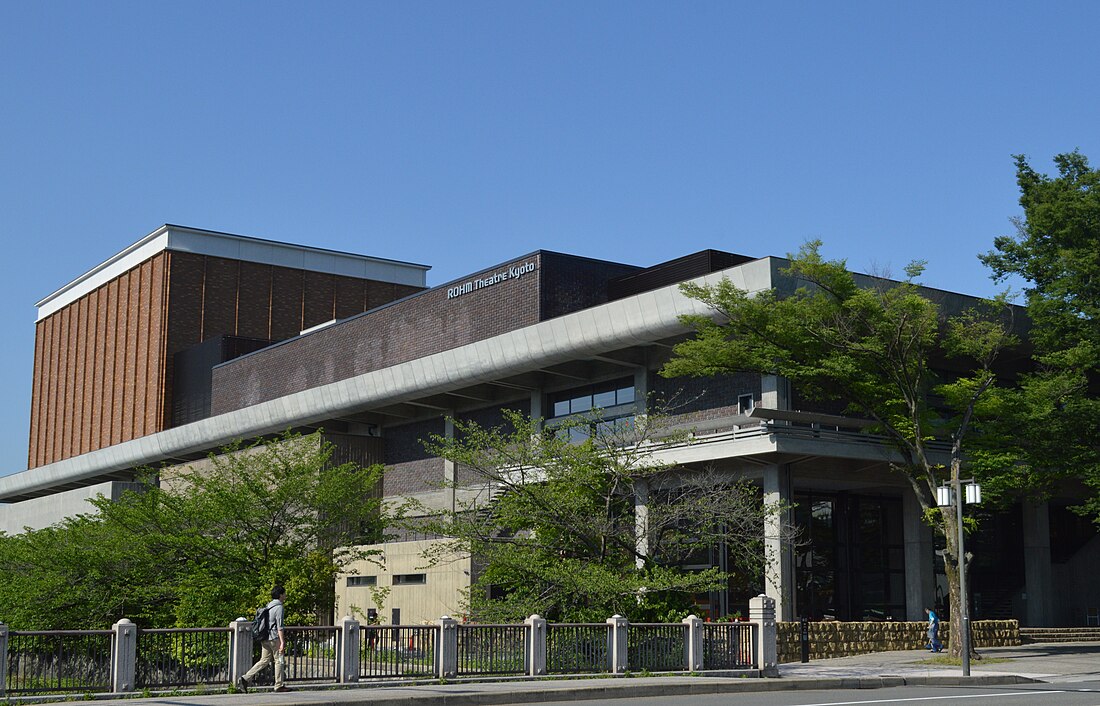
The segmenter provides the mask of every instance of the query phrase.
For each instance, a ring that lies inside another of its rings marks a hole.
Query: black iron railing
[[[109,630],[65,630],[61,631],[12,631],[8,633],[7,678],[6,690],[8,694],[28,694],[58,692],[83,693],[111,691],[111,684],[113,632]]]
[[[525,647],[528,629],[526,625],[492,625],[464,624],[458,626],[457,641],[457,674],[461,676],[484,675],[521,675],[526,673]]]
[[[610,629],[607,623],[590,623],[586,624],[547,624],[546,664],[548,673],[555,674],[604,673],[610,671],[609,650]]]
[[[661,671],[683,671],[685,667],[685,643],[688,626],[680,624],[633,623],[628,627],[627,668],[631,672],[646,671],[654,672]]]
[[[363,626],[360,631],[360,678],[405,678],[433,676],[435,672],[436,642],[440,629],[435,626]]]
[[[169,629],[148,629],[139,631],[136,649],[136,670],[135,681],[137,688],[175,687],[202,684],[227,684],[230,680],[230,628],[173,628]]]
[[[286,681],[309,682],[334,682],[338,680],[337,658],[340,629],[334,626],[320,626],[318,627],[285,627],[284,634],[286,642],[284,653],[284,677]]]
[[[703,668],[708,670],[727,669],[758,669],[755,663],[754,632],[756,626],[750,623],[739,622],[737,623],[706,623],[702,625],[703,645]]]

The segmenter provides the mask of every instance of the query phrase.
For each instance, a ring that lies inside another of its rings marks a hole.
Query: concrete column
[[[761,378],[761,398],[760,407],[782,410],[790,409],[790,387],[787,379],[774,375],[763,374]]]
[[[634,507],[635,511],[635,532],[636,550],[639,555],[636,559],[636,567],[640,569],[645,566],[645,558],[649,553],[649,527],[648,512],[649,490],[648,482],[642,479],[635,481]]]
[[[112,691],[116,693],[129,692],[135,690],[136,660],[137,627],[133,622],[123,617],[111,627],[115,633],[113,658],[112,663]]]
[[[9,631],[8,626],[0,621],[0,698],[6,694],[8,655],[8,647]]]
[[[629,624],[626,618],[619,615],[614,615],[606,621],[609,626],[609,648],[608,653],[610,662],[609,669],[612,674],[623,674],[627,669],[628,664],[627,657],[628,635]]]
[[[685,647],[685,670],[691,672],[704,670],[703,651],[703,620],[694,615],[690,615],[681,621],[686,626]]]
[[[444,468],[444,486],[446,490],[448,508],[452,512],[456,511],[456,474],[454,461],[445,458],[443,462]],[[454,440],[454,423],[452,418],[454,414],[453,410],[446,412],[445,420],[444,437],[448,440]]]
[[[647,408],[649,393],[649,385],[648,368],[643,366],[635,369],[634,376],[635,400],[635,414],[636,418],[640,419],[646,415],[648,410]]]
[[[457,652],[457,638],[458,622],[448,616],[444,616],[439,619],[440,632],[438,649],[436,656],[437,676],[442,679],[455,677],[457,673],[457,663],[458,659]]]
[[[229,624],[230,632],[230,683],[235,685],[238,679],[246,674],[252,665],[253,645],[252,622],[244,617],[240,617]]]
[[[922,519],[922,507],[912,490],[906,490],[902,497],[906,596],[906,620],[911,621],[922,622],[926,620],[924,608],[932,608],[935,601],[935,581],[933,559],[934,548],[932,530]]]
[[[783,526],[787,520],[788,510],[766,516],[764,527],[765,573],[765,588],[767,595],[774,599],[776,614],[780,620],[793,620],[795,612],[793,597],[793,565],[794,557],[789,541],[783,537]],[[764,467],[762,484],[765,505],[771,506],[776,504],[789,505],[791,498],[791,485],[789,468],[785,465],[773,465]]]
[[[527,643],[525,653],[525,672],[530,676],[538,676],[546,674],[547,644],[547,621],[536,614],[528,617],[524,622],[528,626],[527,635]]]
[[[1052,574],[1048,504],[1044,502],[1039,503],[1026,500],[1022,504],[1026,607],[1025,615],[1028,627],[1049,626],[1053,621],[1052,584]]]
[[[545,413],[543,408],[544,404],[544,394],[542,389],[536,389],[531,391],[530,398],[530,418],[540,420],[545,419]],[[538,426],[541,428],[541,420]]]
[[[776,602],[768,596],[761,594],[749,600],[749,614],[750,622],[756,627],[755,648],[757,667],[765,677],[778,677],[776,607]]]
[[[338,645],[338,683],[355,683],[359,681],[360,665],[360,623],[350,616],[346,616],[339,621],[340,635]]]

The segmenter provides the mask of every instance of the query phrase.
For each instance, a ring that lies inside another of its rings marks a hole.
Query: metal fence
[[[173,628],[169,629],[147,629],[139,631],[136,656],[135,684],[139,688],[175,687],[202,684],[227,684],[230,680],[230,628]]]
[[[627,652],[628,658],[627,667],[629,671],[683,671],[685,663],[685,643],[687,635],[687,626],[680,624],[631,623],[627,633]]]
[[[362,626],[360,634],[359,678],[410,677],[429,677],[435,674],[436,641],[439,633],[438,626]]]
[[[286,681],[311,682],[334,682],[338,680],[337,656],[340,629],[334,626],[306,627],[288,627],[283,631],[286,643],[284,651],[284,677]]]
[[[111,691],[112,645],[113,632],[108,630],[67,630],[63,631],[9,631],[6,692],[27,694],[56,692],[86,693]]]
[[[708,670],[727,669],[750,669],[757,668],[755,663],[754,632],[755,626],[749,623],[707,623],[702,626],[703,632],[703,668]]]
[[[619,616],[605,623],[552,624],[534,616],[527,623],[503,625],[461,624],[447,617],[435,625],[405,626],[363,626],[348,618],[338,626],[285,627],[284,674],[286,681],[324,683],[362,679],[442,678],[555,674],[586,674],[636,672],[681,672],[693,670],[761,670],[762,675],[774,675],[776,666],[760,643],[774,645],[775,631],[771,616],[754,623],[706,623],[694,617],[679,623],[629,623]],[[0,623],[0,673],[7,673],[0,685],[0,696],[160,689],[204,685],[227,685],[247,670],[261,648],[251,639],[251,622],[241,618],[226,628],[139,629],[129,620],[119,620],[114,630],[12,631]],[[355,645],[358,634],[359,651],[345,654],[345,646]],[[264,670],[257,681],[271,680],[273,670]]]
[[[525,647],[527,640],[527,625],[488,625],[464,624],[458,626],[457,641],[457,676],[486,675],[521,675],[526,673]]]
[[[559,674],[603,673],[610,671],[609,645],[610,629],[607,623],[590,623],[586,624],[547,624],[546,664],[548,673]]]

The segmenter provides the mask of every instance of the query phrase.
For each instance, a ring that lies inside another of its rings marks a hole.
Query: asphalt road
[[[540,702],[540,706],[613,706],[663,706],[671,704],[675,706],[857,706],[863,704],[897,704],[917,706],[1029,706],[1036,704],[1055,706],[1100,706],[1100,682],[1075,682],[1071,684],[1024,684],[1002,687],[984,687],[968,686],[946,687],[917,686],[863,690],[855,689],[833,690],[793,691],[694,696],[669,696],[644,698],[573,701]]]

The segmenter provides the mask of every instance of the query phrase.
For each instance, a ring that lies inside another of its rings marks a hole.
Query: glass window
[[[605,409],[616,405],[616,390],[608,390],[606,391],[598,392],[593,395],[593,406],[597,408]]]
[[[608,383],[588,386],[551,394],[548,398],[548,406],[553,412],[553,418],[587,412],[595,408],[605,409],[635,402],[635,392],[632,380],[619,380]]]
[[[374,586],[377,582],[377,577],[372,575],[373,576],[348,576],[346,583],[347,587],[358,586]]]
[[[592,395],[585,395],[587,396],[576,397],[570,400],[570,412],[575,414],[585,412],[590,410],[593,408]]]
[[[420,574],[397,574],[393,576],[393,585],[407,585],[426,584],[426,574]]]

